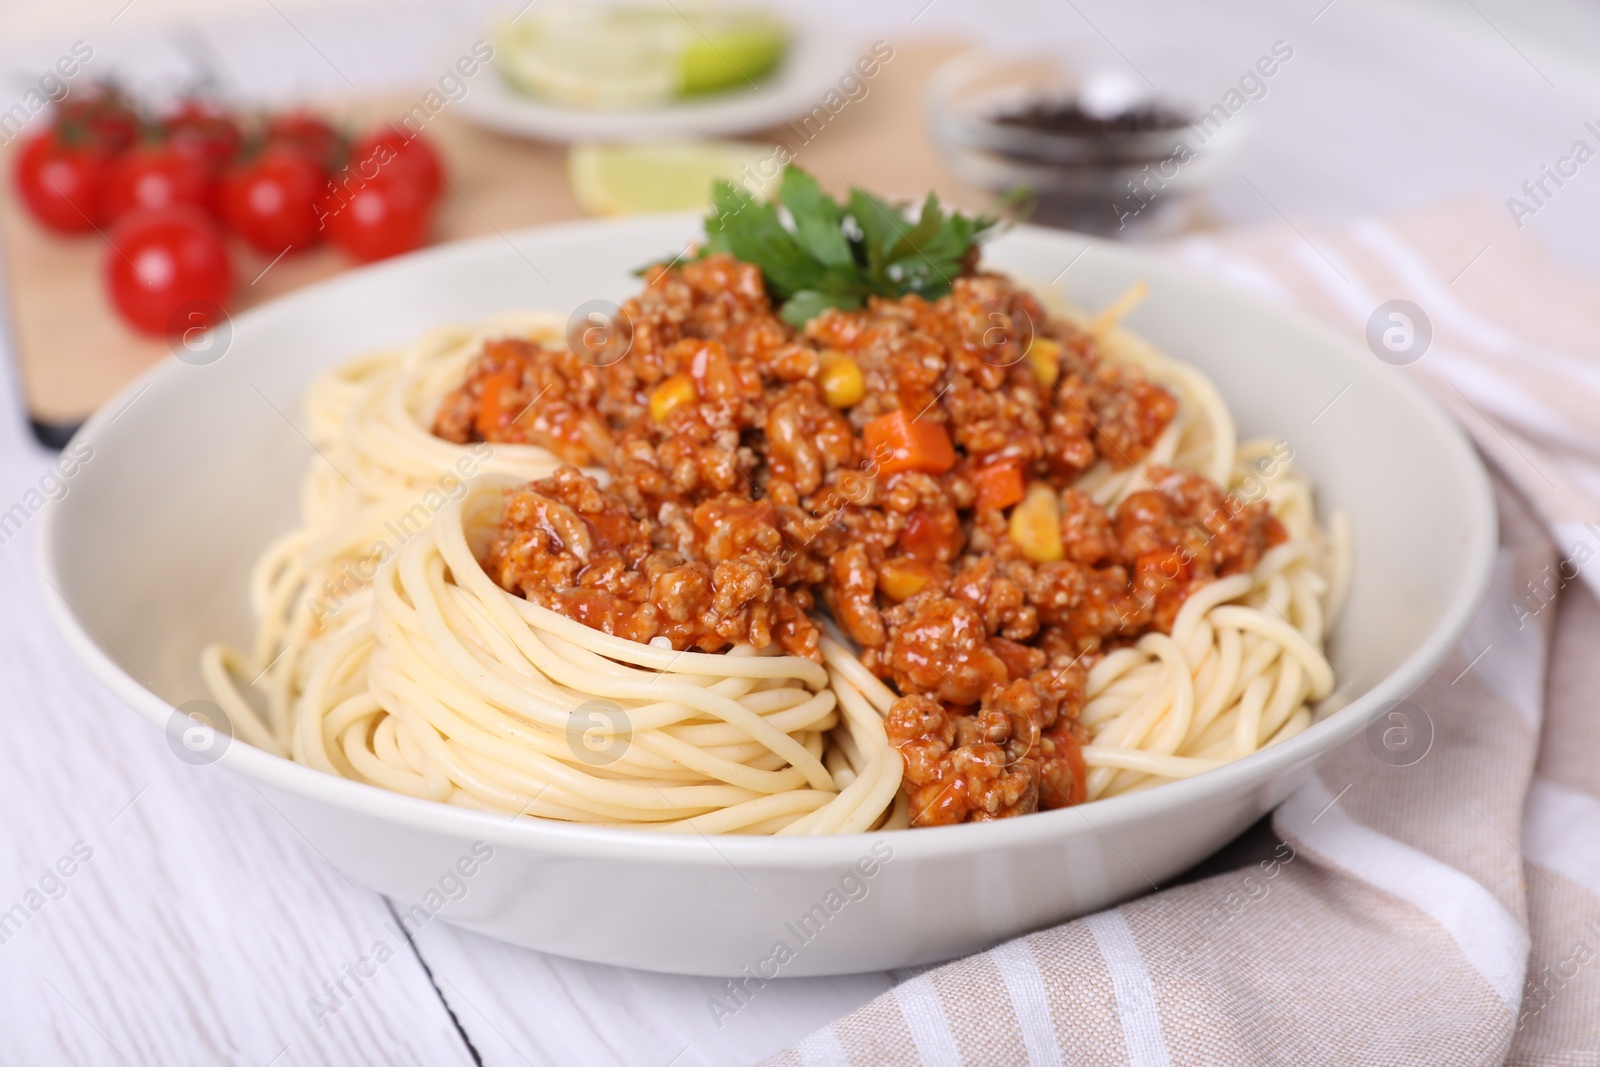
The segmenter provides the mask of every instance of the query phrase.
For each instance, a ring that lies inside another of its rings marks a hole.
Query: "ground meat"
[[[543,348],[521,338],[490,340],[471,365],[466,381],[443,401],[435,417],[434,434],[457,443],[488,441],[540,445],[572,464],[589,465],[609,457],[613,440],[610,426],[593,406],[600,389],[597,370],[567,349]]]
[[[822,483],[825,476],[849,464],[856,454],[856,437],[847,421],[818,398],[815,387],[809,382],[786,386],[777,392],[762,427],[764,434],[764,457],[769,478],[785,480],[801,495],[813,493]]]
[[[1164,389],[1144,379],[1128,368],[1102,365],[1098,370],[1090,392],[1094,413],[1096,447],[1117,467],[1130,467],[1142,459],[1177,412],[1176,399]]]
[[[889,716],[889,736],[903,756],[915,825],[998,818],[1079,802],[1084,792],[1081,710],[1087,669],[1105,648],[1169,626],[1191,589],[1218,576],[1248,570],[1284,533],[1263,505],[1245,505],[1196,473],[1153,469],[1153,485],[1109,511],[1071,485],[1096,463],[1121,469],[1142,461],[1176,415],[1177,399],[1132,367],[1102,360],[1094,337],[1046,314],[1032,295],[1001,276],[969,270],[940,298],[869,299],[863,309],[825,311],[797,332],[775,314],[759,271],[722,254],[650,270],[645,287],[622,307],[631,347],[605,366],[522,340],[490,341],[435,416],[435,432],[448,440],[539,443],[571,463],[605,467],[608,484],[571,468],[510,491],[484,566],[503,588],[611,634],[712,651],[743,643],[821,659],[812,609],[820,602],[862,651],[863,662],[902,693]],[[1055,495],[1062,552],[1025,556],[1006,515],[1028,488],[1044,484]],[[885,422],[931,437],[943,462],[908,462],[881,442]],[[994,472],[1014,471],[1018,478],[997,502]],[[843,388],[827,376],[843,367],[855,378]]]
[[[826,602],[832,615],[848,636],[864,647],[875,648],[882,647],[886,641],[885,625],[875,597],[876,575],[869,561],[865,546],[855,543],[833,558],[830,565],[831,579],[825,586]]]
[[[1081,729],[1060,714],[1063,703],[1070,704],[1074,716],[1081,700],[1084,671],[1019,679],[991,690],[977,709],[958,707],[930,696],[912,695],[893,703],[885,725],[889,738],[904,758],[906,788],[914,827],[1005,818],[1082,801],[1084,790]],[[1046,685],[1056,694],[1048,699],[1040,695]],[[1065,702],[1060,695],[1064,689],[1073,691]]]
[[[1065,557],[1073,562],[1089,566],[1096,566],[1115,559],[1119,544],[1108,513],[1085,494],[1069,487],[1059,493],[1060,520]]]
[[[737,642],[763,647],[777,638],[787,650],[814,656],[818,639],[805,613],[811,597],[773,586],[781,570],[782,541],[770,502],[718,497],[693,509],[692,552],[657,545],[657,530],[650,521],[638,519],[587,475],[565,466],[550,477],[507,491],[502,519],[488,547],[484,567],[502,587],[602,631],[643,643],[663,637],[675,648],[717,651]]]
[[[1055,402],[1048,414],[1047,427],[1042,444],[1043,454],[1049,473],[1061,482],[1069,481],[1088,469],[1099,458],[1091,413],[1094,406],[1088,385],[1078,374],[1069,374],[1054,391]]]
[[[966,601],[935,595],[921,595],[884,613],[888,639],[881,655],[873,656],[869,662],[891,677],[902,692],[927,692],[955,704],[975,704],[990,687],[1004,683],[1009,675],[1000,656],[989,646],[987,630],[979,613]]]
[[[647,599],[651,583],[642,565],[651,554],[650,524],[638,521],[602,491],[592,477],[565,466],[549,477],[506,492],[502,520],[488,549],[485,568],[501,586],[603,631],[639,641],[648,641],[660,631],[658,608]]]
[[[980,612],[987,632],[1000,635],[1013,642],[1027,641],[1037,633],[1039,625],[1038,609],[1028,602],[1027,593],[1031,568],[1019,561],[1005,561],[992,554],[966,557],[947,587],[949,594],[966,601]]]
[[[1028,591],[1029,600],[1036,606],[1041,622],[1065,634],[1075,647],[1093,647],[1101,638],[1124,631],[1134,632],[1148,620],[1148,612],[1132,593],[1125,568],[1116,565],[1096,569],[1067,559],[1039,565],[1035,570]]]
[[[1190,590],[1219,576],[1251,571],[1267,548],[1286,539],[1284,528],[1263,504],[1246,504],[1197,473],[1154,467],[1150,473],[1156,488],[1131,494],[1116,511],[1115,528],[1120,558],[1132,564],[1134,593],[1144,617],[1155,630],[1168,631]]]
[[[1083,746],[1087,741],[1084,730],[1074,724],[1068,723],[1041,733],[1039,754],[1039,806],[1041,810],[1049,810],[1081,803],[1085,800],[1087,768],[1083,756]]]

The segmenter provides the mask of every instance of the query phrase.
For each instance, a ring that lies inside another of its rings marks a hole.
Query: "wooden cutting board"
[[[15,142],[0,151],[5,190],[0,196],[0,227],[14,351],[19,359],[30,415],[42,440],[59,445],[74,426],[136,376],[171,354],[165,341],[138,336],[114,314],[100,276],[108,245],[103,236],[64,237],[43,231],[26,214],[10,183]],[[955,42],[921,42],[897,47],[861,98],[844,105],[820,130],[788,125],[746,136],[745,140],[789,146],[796,160],[837,194],[853,183],[896,198],[919,197],[932,188],[953,205],[975,211],[992,201],[991,195],[957,182],[943,166],[930,139],[923,110],[923,88],[933,68],[962,48]],[[451,241],[581,217],[566,177],[567,146],[520,139],[473,127],[453,114],[447,104],[424,129],[445,158],[451,182],[440,200],[434,241]],[[351,267],[350,262],[330,247],[287,255],[276,263],[235,241],[236,292],[228,310],[233,314]],[[320,109],[358,127],[397,118],[416,101],[416,93],[381,99],[329,102]]]

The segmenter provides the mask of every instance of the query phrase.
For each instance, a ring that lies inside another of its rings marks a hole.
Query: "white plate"
[[[1215,379],[1245,434],[1284,437],[1317,485],[1322,507],[1346,510],[1354,527],[1357,576],[1330,649],[1345,707],[1288,741],[1194,778],[1065,810],[991,823],[829,838],[717,838],[530,822],[440,805],[323,774],[233,741],[219,763],[248,778],[345,874],[402,902],[423,902],[478,840],[494,851],[440,917],[497,938],[580,959],[666,971],[731,976],[770,957],[781,940],[795,953],[783,976],[854,972],[944,960],[1149,890],[1214,851],[1306,782],[1318,758],[1361,733],[1379,712],[1420,684],[1458,641],[1486,587],[1496,543],[1495,511],[1486,476],[1465,437],[1399,369],[1324,327],[1128,248],[1026,226],[993,242],[985,262],[1024,279],[1064,278],[1074,299],[1098,307],[1142,277],[1151,293],[1129,324]],[[206,367],[169,361],[130,386],[78,433],[94,453],[42,519],[38,561],[53,619],[91,670],[157,728],[169,728],[177,704],[205,696],[195,657],[208,639],[247,643],[246,574],[260,549],[295,521],[296,491],[312,451],[296,426],[302,389],[317,370],[373,347],[406,343],[428,328],[528,306],[564,312],[596,296],[619,301],[638,287],[632,268],[680,248],[700,231],[696,216],[561,225],[441,247],[343,275],[240,315],[225,356]],[[873,849],[893,855],[862,880],[849,871]],[[820,906],[820,933],[802,940],[791,925]]]
[[[462,116],[479,125],[520,136],[553,141],[634,141],[694,137],[726,137],[767,128],[807,115],[822,106],[830,91],[845,96],[839,81],[848,74],[857,77],[854,64],[868,53],[869,46],[817,27],[795,28],[789,52],[778,68],[757,80],[756,86],[640,109],[614,110],[583,110],[538,99],[514,89],[501,74],[496,62],[472,83],[471,90],[454,105]]]

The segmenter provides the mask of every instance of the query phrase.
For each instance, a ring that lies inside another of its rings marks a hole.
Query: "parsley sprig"
[[[997,225],[999,219],[943,211],[936,195],[930,192],[914,220],[900,207],[855,187],[843,205],[825,193],[811,175],[792,165],[784,169],[777,199],[788,215],[788,226],[774,203],[760,201],[727,180],[715,185],[712,210],[705,223],[707,239],[700,253],[726,252],[761,269],[774,302],[781,304],[780,316],[797,329],[827,308],[856,309],[872,295],[894,298],[914,292],[932,300],[948,292],[954,279],[969,268],[974,244]]]

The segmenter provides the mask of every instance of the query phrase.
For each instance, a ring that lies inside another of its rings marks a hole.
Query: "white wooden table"
[[[44,619],[31,562],[32,525],[0,546],[0,1064],[398,1064],[743,1063],[770,1054],[890,986],[891,974],[775,982],[719,1028],[706,1005],[721,983],[582,964],[511,947],[433,922],[408,946],[394,938],[387,901],[346,881],[246,782],[174,759],[163,738],[122,708],[76,665]],[[1221,222],[1252,223],[1292,216],[1350,217],[1392,210],[1471,187],[1509,198],[1581,138],[1600,106],[1578,60],[1600,44],[1600,21],[1574,10],[1560,36],[1505,1],[1436,12],[1428,2],[1388,15],[1351,0],[1205,5],[1094,2],[902,0],[872,6],[829,0],[806,10],[886,39],[956,31],[1001,42],[1050,45],[1170,86],[1218,96],[1279,38],[1297,50],[1263,99],[1250,103],[1260,130],[1237,175],[1217,190],[1213,212]],[[19,92],[17,73],[40,69],[76,37],[94,41],[99,64],[181,75],[199,61],[227,71],[235,89],[270,94],[385,85],[427,77],[440,38],[472,29],[473,10],[391,6],[383,17],[239,0],[228,20],[175,31],[153,28],[170,3],[108,23],[120,3],[42,19],[54,39],[18,43],[3,32],[9,9],[0,5],[0,110]],[[1592,163],[1545,202],[1529,223],[1571,258],[1600,271],[1600,163]],[[0,375],[0,512],[36,484],[50,457],[30,442],[10,375]],[[395,954],[363,965],[380,940]]]

